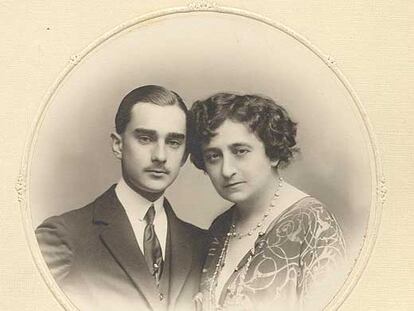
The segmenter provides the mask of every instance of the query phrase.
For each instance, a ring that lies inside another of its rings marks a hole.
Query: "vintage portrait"
[[[136,21],[115,32],[83,54],[75,55],[72,65],[48,98],[38,122],[30,152],[28,188],[32,230],[37,242],[38,266],[51,290],[67,310],[229,311],[294,310],[321,310],[338,307],[352,288],[363,268],[377,203],[378,166],[375,148],[362,106],[333,61],[300,36],[280,25],[228,9],[159,15]]]

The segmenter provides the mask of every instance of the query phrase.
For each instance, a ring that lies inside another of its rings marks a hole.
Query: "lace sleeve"
[[[333,215],[318,202],[302,211],[303,222],[307,227],[302,244],[299,262],[301,268],[301,272],[298,281],[298,292],[303,310],[316,310],[327,303],[326,299],[330,297],[329,293],[337,288],[337,283],[340,270],[344,268],[345,256],[345,244],[341,230]]]

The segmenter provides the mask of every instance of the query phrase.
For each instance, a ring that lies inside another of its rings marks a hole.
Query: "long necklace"
[[[240,239],[247,236],[252,236],[255,231],[262,227],[264,222],[268,217],[270,214],[271,210],[275,207],[277,199],[280,197],[279,192],[283,185],[283,178],[279,176],[279,181],[270,204],[266,211],[263,215],[262,219],[252,228],[246,232],[242,233],[236,231],[235,221],[234,217],[233,220],[232,229],[231,236],[236,237]]]
[[[283,185],[283,178],[279,176],[279,181],[277,187],[270,204],[268,208],[264,214],[261,220],[251,229],[245,233],[240,233],[236,231],[235,217],[233,217],[232,224],[229,231],[226,235],[226,237],[213,274],[209,289],[210,295],[209,310],[213,305],[215,310],[221,310],[224,308],[216,303],[215,292],[215,288],[217,284],[218,276],[221,270],[224,265],[228,249],[228,246],[231,238],[234,237],[241,239],[246,236],[251,236],[258,228],[262,227],[265,220],[270,215],[270,211],[274,208],[275,202],[279,197],[279,191]],[[249,257],[243,269],[240,273],[240,282],[235,292],[231,293],[234,295],[241,295],[242,287],[253,257],[254,255],[254,248],[252,248],[249,253]],[[258,236],[260,237],[264,235],[264,232],[259,232]],[[235,272],[239,271],[236,267]]]

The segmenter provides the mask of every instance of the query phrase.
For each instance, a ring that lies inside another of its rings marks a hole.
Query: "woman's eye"
[[[205,160],[210,163],[212,163],[218,160],[219,158],[219,154],[215,153],[210,153],[205,155]]]
[[[237,155],[240,155],[241,156],[246,154],[250,151],[247,149],[236,149],[234,153]]]

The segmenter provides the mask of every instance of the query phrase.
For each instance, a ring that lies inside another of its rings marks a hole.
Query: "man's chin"
[[[158,196],[162,195],[165,191],[175,180],[177,176],[173,177],[172,175],[166,175],[161,178],[157,178],[146,176],[147,178],[139,180],[133,183],[133,189],[138,193],[145,197],[151,197],[151,199]]]
[[[160,182],[155,183],[153,182],[149,183],[150,182],[143,184],[134,184],[131,188],[137,193],[143,197],[150,201],[153,201],[157,199],[162,196],[165,191],[171,183],[158,183]]]
[[[156,194],[157,193],[163,193],[172,183],[172,181],[168,180],[169,181],[163,180],[151,180],[149,181],[143,185],[142,190],[146,191],[147,192]]]

